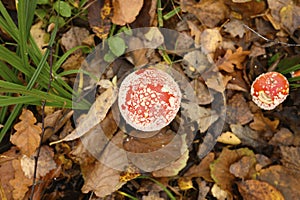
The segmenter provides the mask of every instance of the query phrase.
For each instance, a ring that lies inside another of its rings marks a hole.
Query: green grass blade
[[[17,83],[22,84],[20,80],[18,79],[16,74],[9,68],[8,67],[6,64],[0,61],[0,77],[2,77],[2,79],[7,81]]]

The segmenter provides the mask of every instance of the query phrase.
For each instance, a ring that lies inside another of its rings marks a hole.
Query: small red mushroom
[[[251,94],[253,102],[257,104],[260,108],[267,110],[271,110],[273,109],[280,104],[285,100],[289,93],[289,83],[285,76],[277,72],[268,72],[263,74],[262,74],[256,78],[251,87]]]
[[[121,114],[126,122],[134,128],[144,131],[156,131],[168,125],[175,117],[180,107],[181,99],[181,92],[178,85],[170,75],[163,71],[156,68],[144,68],[133,72],[126,77],[122,82],[119,89],[119,93],[118,104]]]

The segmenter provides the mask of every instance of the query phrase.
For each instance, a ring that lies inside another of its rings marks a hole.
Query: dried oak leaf
[[[16,159],[12,161],[12,164],[15,171],[15,174],[14,179],[10,180],[9,182],[13,187],[14,189],[12,194],[14,199],[23,199],[23,198],[28,190],[29,190],[29,185],[30,187],[32,183],[32,179],[30,179],[27,177],[25,175],[22,169],[20,160],[18,159]]]
[[[213,153],[209,153],[208,155],[204,157],[198,165],[194,165],[182,176],[189,178],[201,177],[205,179],[206,181],[211,182],[213,181],[210,174],[210,167],[209,167],[212,162],[213,160],[214,162],[215,154]]]
[[[255,180],[248,180],[238,183],[238,187],[239,191],[244,199],[251,200],[284,200],[284,198],[280,191],[268,183],[266,182]]]
[[[231,165],[237,162],[244,157],[249,157],[254,160],[255,158],[255,154],[250,150],[246,148],[243,148],[235,150],[230,150],[226,148],[224,148],[221,153],[218,159],[215,160],[210,166],[211,171],[211,175],[213,179],[221,188],[221,189],[225,190],[229,192],[232,192],[232,186],[235,180],[235,176],[230,171],[230,169]],[[252,162],[251,165],[251,169],[254,168],[254,164]],[[251,173],[250,170],[249,168],[249,173]]]
[[[20,149],[21,153],[26,155],[30,157],[36,150],[38,148],[40,140],[40,134],[42,131],[40,127],[36,125],[33,125],[36,123],[36,119],[31,111],[24,109],[23,109],[22,113],[19,118],[21,121],[14,126],[14,128],[17,132],[12,135],[10,141],[14,144]]]
[[[249,125],[251,129],[258,131],[264,131],[271,130],[273,133],[276,130],[279,124],[279,120],[278,119],[274,119],[273,121],[266,117],[265,118],[262,112],[259,112],[254,114],[254,121]]]
[[[233,73],[236,67],[238,69],[242,69],[244,68],[242,63],[244,62],[246,58],[250,53],[250,51],[243,51],[242,47],[240,47],[234,52],[230,49],[227,50],[225,56],[224,54],[223,58],[218,59],[216,65],[218,66],[219,70],[221,70],[225,71],[229,73]]]
[[[280,150],[282,155],[282,159],[281,160],[284,166],[290,169],[294,169],[295,170],[300,171],[300,147],[292,147],[280,146]]]
[[[89,169],[91,170],[89,174],[84,178],[85,180],[84,184],[81,190],[82,190],[83,193],[89,193],[87,192],[92,191],[99,197],[104,197],[108,195],[109,195],[123,186],[126,182],[120,182],[120,171],[117,170],[112,168],[107,167],[106,165],[98,161],[97,161],[93,169]]]
[[[15,170],[14,169],[12,163],[13,160],[17,159],[20,155],[20,153],[16,147],[12,147],[11,149],[1,154],[0,159],[0,175],[1,173],[0,179],[0,183],[2,188],[0,194],[0,199],[13,199],[12,194],[14,188],[13,187],[9,182],[9,181],[14,179]]]
[[[212,28],[219,24],[221,22],[228,17],[229,13],[229,10],[222,0],[214,1],[216,0],[208,0],[200,1],[199,3],[195,3],[195,1],[189,0],[181,0],[180,3],[181,8],[184,12],[188,12],[193,14],[197,17],[199,21],[210,28]]]
[[[267,182],[272,185],[281,192],[284,197],[284,199],[290,200],[295,199],[299,199],[300,194],[300,190],[299,185],[300,174],[299,170],[293,170],[289,168],[279,165],[275,165],[265,169],[262,169],[259,173],[257,177],[259,180]]]
[[[226,111],[226,122],[230,124],[239,124],[244,125],[253,120],[253,114],[252,114],[248,105],[245,99],[241,93],[237,93],[230,99],[229,99]]]
[[[143,5],[144,1],[142,0],[113,0],[113,4],[114,12],[112,19],[112,22],[115,24],[123,26],[124,25],[128,23],[130,23],[134,21],[139,13]]]
[[[37,178],[44,177],[47,173],[56,168],[56,164],[54,160],[53,159],[54,153],[52,149],[48,146],[42,146],[41,149],[38,161],[37,172]],[[33,177],[34,170],[35,164],[35,160],[33,156],[29,157],[28,158],[25,154],[21,159],[21,166],[24,173],[26,177],[31,178]]]

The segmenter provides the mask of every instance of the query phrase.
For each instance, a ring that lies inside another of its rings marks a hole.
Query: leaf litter
[[[117,86],[112,83],[115,75],[119,78],[129,69],[146,65],[152,62],[161,62],[164,51],[157,52],[143,49],[128,54],[117,62],[122,66],[130,66],[115,68],[101,77],[99,84],[102,88],[90,110],[76,122],[78,126],[74,129],[70,118],[73,113],[60,110],[48,115],[45,119],[46,135],[37,167],[39,180],[44,180],[40,187],[44,189],[57,182],[52,181],[56,177],[72,179],[77,175],[82,177],[83,183],[77,190],[84,196],[93,199],[100,198],[121,198],[124,191],[143,199],[167,199],[167,194],[164,189],[147,179],[137,177],[145,174],[161,182],[176,198],[187,199],[237,199],[241,197],[245,199],[295,199],[300,195],[298,187],[299,173],[299,141],[297,121],[299,117],[296,90],[292,90],[288,101],[273,111],[262,111],[253,104],[249,95],[250,84],[257,75],[271,68],[270,60],[277,53],[281,54],[280,59],[298,54],[295,47],[289,45],[278,48],[276,41],[299,42],[299,4],[294,1],[246,1],[212,0],[198,1],[183,0],[174,3],[181,8],[180,18],[172,17],[165,25],[181,31],[188,37],[193,37],[192,43],[196,44],[196,48],[181,54],[182,60],[172,66],[187,78],[195,91],[195,101],[182,102],[181,112],[170,125],[151,137],[143,138],[135,137],[138,132],[130,131],[124,122],[119,125],[114,122],[116,116],[115,101],[117,97]],[[32,112],[24,109],[14,127],[15,131],[10,140],[14,146],[0,156],[2,199],[4,194],[7,199],[22,199],[27,197],[31,186],[35,154],[40,140],[41,128]],[[121,1],[109,1],[97,2],[88,8],[90,30],[73,26],[63,36],[61,44],[64,50],[84,44],[83,40],[94,37],[91,31],[100,39],[107,38],[112,24],[131,27],[156,26],[156,1],[147,2],[138,0],[133,2]],[[213,152],[200,159],[195,155],[203,150],[202,141],[216,121],[225,118],[218,111],[211,108],[211,104],[218,99],[215,93],[225,93],[227,104],[225,123]],[[189,120],[193,122],[185,127],[185,131],[195,130],[197,136],[190,147],[184,146],[191,137],[187,134],[182,134],[179,141],[172,148],[171,152],[177,159],[165,165],[161,164],[166,160],[164,152],[155,153],[155,159],[146,156],[142,158],[135,153],[155,152],[172,141],[180,124]],[[163,44],[165,39],[158,28],[145,33],[146,40],[135,38],[123,48],[147,45],[156,48]],[[83,59],[84,51],[72,55],[64,64],[62,69],[67,70],[78,69]],[[178,44],[185,50],[191,47],[191,41],[182,37]],[[169,4],[162,8],[163,13],[173,10],[174,6]],[[42,27],[38,24],[39,36],[43,37]],[[149,167],[159,169],[146,173]],[[36,197],[43,195],[41,190]],[[123,147],[127,152],[118,150]],[[49,191],[53,196],[56,191]],[[175,148],[182,145],[186,148]]]

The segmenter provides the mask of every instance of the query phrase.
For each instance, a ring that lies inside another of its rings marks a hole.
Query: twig
[[[273,40],[271,40],[263,36],[259,33],[254,30],[248,26],[244,24],[243,25],[244,27],[248,29],[254,33],[259,37],[266,41],[267,42],[273,43],[275,46],[275,44],[279,44],[289,46],[295,47],[296,46],[300,46],[300,44],[292,44],[284,42],[277,41]]]
[[[36,182],[37,175],[38,161],[41,150],[43,139],[45,132],[45,120],[44,122],[45,116],[45,111],[46,99],[42,101],[42,131],[39,144],[39,147],[38,147],[36,156],[34,157],[35,161],[33,178],[33,182],[31,191],[30,200],[33,200],[34,193]],[[52,79],[52,75],[53,59],[52,47],[50,46],[46,46],[42,48],[48,48],[49,51],[50,49],[49,60],[49,65],[50,69],[49,70],[49,80],[47,88],[47,93],[50,91]]]

